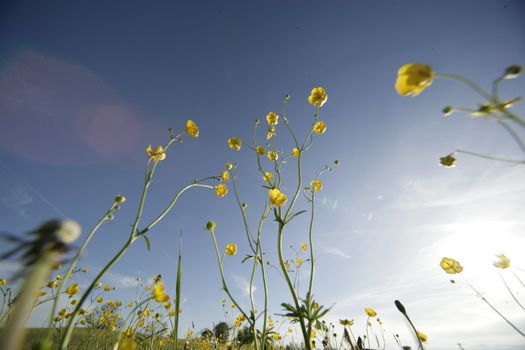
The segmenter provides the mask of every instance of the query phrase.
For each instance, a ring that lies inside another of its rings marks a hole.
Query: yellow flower
[[[287,270],[291,268],[289,267],[291,267],[289,262],[287,260],[286,262],[285,260],[284,265]]]
[[[165,293],[165,289],[162,280],[155,285],[152,294],[155,300],[160,303],[163,303],[168,301],[170,297]]]
[[[320,120],[320,121],[315,122],[313,127],[313,131],[317,134],[323,134],[326,130],[326,124],[324,121]]]
[[[227,142],[230,148],[234,150],[238,151],[241,149],[242,141],[240,138],[236,137],[230,137]]]
[[[301,242],[300,247],[303,251],[307,251],[308,247],[307,243],[302,243]]]
[[[103,302],[103,298],[102,297],[98,297],[96,300],[97,303],[102,303]]]
[[[308,102],[313,105],[319,108],[323,106],[323,105],[327,100],[328,96],[324,88],[322,87],[316,87],[311,90],[311,94],[308,98]]]
[[[137,344],[133,338],[129,337],[125,337],[120,343],[118,350],[137,350],[138,348]]]
[[[169,315],[170,317],[174,317],[175,315],[175,309],[174,311],[173,309],[169,311]]]
[[[269,172],[265,172],[263,176],[263,180],[266,182],[271,183],[273,179],[273,173]]]
[[[0,286],[6,285],[7,284],[7,280],[5,278],[1,278],[3,279],[0,279]]]
[[[71,296],[77,294],[79,290],[78,284],[77,283],[73,283],[66,289],[66,293]]]
[[[54,280],[53,281],[49,281],[47,285],[48,288],[56,288],[58,285],[58,281]]]
[[[272,137],[276,135],[276,130],[274,126],[270,126],[268,129],[267,136],[267,140],[271,139]]]
[[[299,267],[301,266],[303,262],[302,261],[300,258],[297,258],[295,264],[296,262],[296,266]]]
[[[233,168],[233,165],[230,163],[226,163],[225,166],[226,169],[229,170]]]
[[[311,181],[310,185],[311,185],[314,192],[320,192],[318,191],[322,190],[322,184],[321,180],[316,179],[316,180]]]
[[[84,269],[83,267],[81,271],[84,273],[90,272],[88,271],[90,270],[86,267],[84,267]]]
[[[110,291],[111,289],[112,288],[108,285],[105,285],[104,287],[104,291]]]
[[[134,304],[130,301],[131,302],[128,302],[127,306],[130,307],[134,306],[132,305]]]
[[[446,167],[454,167],[456,163],[457,159],[452,155],[454,154],[450,154],[448,155],[440,158],[440,165]]]
[[[78,302],[78,300],[74,299],[72,300],[71,300],[70,304],[72,305],[76,305]]]
[[[268,151],[267,156],[269,160],[274,161],[278,159],[278,153],[274,151]]]
[[[427,335],[421,332],[417,331],[416,330],[417,334],[417,335],[420,341],[424,343],[424,341],[425,343],[428,339]]]
[[[431,85],[433,79],[434,73],[431,67],[427,65],[415,63],[411,63],[403,66],[399,69],[395,86],[396,91],[401,95],[406,96],[411,95],[415,97],[419,94],[426,88]]]
[[[42,291],[38,291],[40,292],[37,292],[35,296],[39,297],[47,295],[47,292]]]
[[[228,192],[228,188],[226,185],[221,183],[215,186],[215,192],[218,197],[224,197]]]
[[[221,176],[221,180],[225,182],[229,181],[229,179],[230,175],[228,171],[224,171]]]
[[[355,323],[354,322],[353,320],[344,319],[340,319],[339,322],[341,325],[346,326],[351,326]]]
[[[194,121],[190,120],[187,120],[186,125],[186,133],[189,135],[193,137],[198,137],[199,135],[199,129],[197,125]]]
[[[61,309],[58,314],[61,316],[65,316],[67,314],[67,310],[65,309]]]
[[[298,148],[294,147],[292,150],[292,156],[297,157],[299,157],[300,153],[300,150]]]
[[[228,255],[232,256],[236,254],[237,250],[237,248],[236,244],[232,243],[230,243],[226,245],[226,249],[225,253]]]
[[[266,117],[266,119],[268,123],[270,126],[274,126],[278,124],[278,120],[279,116],[274,112],[269,112]]]
[[[505,269],[509,267],[510,265],[510,259],[505,256],[504,254],[499,254],[501,255],[496,255],[497,259],[494,261],[493,265],[498,268],[503,269]]]
[[[369,317],[373,317],[377,316],[377,312],[373,309],[369,307],[365,307],[365,312]]]
[[[463,268],[458,261],[457,261],[453,259],[444,257],[440,262],[440,266],[446,273],[451,274],[456,274],[462,272]]]
[[[261,156],[265,154],[265,148],[262,146],[258,146],[257,145],[256,150],[257,155]]]
[[[146,150],[150,160],[159,161],[164,160],[166,156],[166,155],[162,146],[160,145],[158,145],[153,151],[151,145],[149,145]]]
[[[275,342],[276,341],[277,341],[281,340],[281,338],[280,334],[276,333],[273,333],[273,336],[272,336]]]
[[[284,205],[285,204],[287,200],[287,196],[285,194],[281,193],[279,189],[275,188],[269,190],[269,194],[270,202],[274,205],[279,207]]]

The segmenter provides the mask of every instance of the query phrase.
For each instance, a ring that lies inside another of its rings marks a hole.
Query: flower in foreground
[[[313,127],[313,131],[317,134],[323,134],[326,130],[326,124],[324,121],[320,120],[320,121],[315,122]]]
[[[450,154],[446,156],[440,158],[440,165],[446,167],[454,167],[457,161],[457,159],[452,155],[454,154]]]
[[[228,144],[231,149],[238,151],[241,149],[242,141],[240,138],[236,137],[230,137],[227,141]]]
[[[499,254],[501,255],[496,255],[496,259],[493,264],[496,267],[501,269],[505,269],[509,267],[510,265],[510,259],[503,254]]]
[[[418,337],[421,342],[426,342],[428,339],[427,335],[419,331],[416,331]]]
[[[164,285],[162,281],[159,281],[155,286],[152,293],[153,297],[157,302],[162,303],[166,302],[168,301],[170,297],[165,293],[165,289]]]
[[[0,279],[0,286],[6,285],[7,284],[7,280],[5,278],[1,278],[3,279]]]
[[[199,129],[197,125],[194,121],[190,120],[187,120],[186,125],[186,133],[189,135],[193,137],[198,137],[199,135]]]
[[[431,85],[433,79],[434,73],[431,67],[427,65],[415,63],[410,63],[403,66],[399,69],[395,86],[396,91],[401,95],[406,96],[412,95],[414,97],[421,93],[424,89]]]
[[[269,112],[266,118],[267,121],[270,126],[274,126],[278,124],[278,120],[279,116],[274,112]]]
[[[236,244],[232,243],[230,243],[226,245],[226,248],[225,253],[230,256],[231,256],[235,255],[237,251],[237,247]]]
[[[72,283],[66,290],[66,294],[72,296],[78,293],[79,289],[78,284],[76,283]]]
[[[267,156],[269,160],[274,161],[278,159],[278,153],[274,151],[268,151]]]
[[[322,87],[316,87],[311,90],[311,94],[308,98],[308,102],[318,108],[322,107],[327,100],[328,96],[324,88]]]
[[[224,197],[228,192],[228,187],[224,184],[219,184],[214,187],[215,188],[215,192],[218,197]]]
[[[369,307],[365,307],[365,312],[369,317],[373,317],[377,316],[377,312],[373,309]]]
[[[462,272],[463,268],[458,261],[457,261],[453,259],[444,257],[440,262],[440,266],[446,273],[451,274],[456,274]]]
[[[285,194],[281,193],[279,189],[275,188],[269,190],[269,194],[270,202],[274,205],[279,207],[284,205],[285,204],[287,200],[287,196]]]
[[[146,150],[150,160],[159,161],[164,160],[166,157],[165,151],[161,145],[159,145],[154,149],[153,150],[151,145],[149,145]]]
[[[316,192],[320,192],[318,191],[322,190],[322,184],[321,180],[317,179],[312,181],[311,181],[310,185],[311,185],[313,191]]]

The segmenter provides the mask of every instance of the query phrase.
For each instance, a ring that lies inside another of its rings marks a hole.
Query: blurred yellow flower
[[[269,160],[274,161],[278,159],[278,153],[274,151],[268,151],[267,156]]]
[[[266,182],[271,183],[273,180],[273,173],[269,172],[265,172],[263,176],[263,180]]]
[[[301,242],[300,247],[303,251],[305,251],[309,248],[308,247],[307,243],[302,243]]]
[[[353,320],[344,319],[340,319],[339,322],[341,325],[346,326],[351,326],[355,323],[354,322]]]
[[[47,285],[48,288],[56,288],[58,285],[58,281],[54,280],[53,281],[49,281]],[[1,283],[1,279],[0,281]]]
[[[417,335],[420,341],[424,343],[424,341],[425,343],[428,339],[427,335],[421,332],[417,331],[416,330],[417,334]]]
[[[276,130],[274,126],[270,126],[268,129],[267,136],[267,140],[271,139],[272,137],[276,135]]]
[[[104,287],[104,291],[110,291],[111,289],[112,288],[108,285],[105,285]]]
[[[240,138],[236,137],[230,137],[227,141],[228,144],[231,149],[238,151],[241,149],[242,141]]]
[[[79,288],[77,283],[72,283],[66,290],[66,294],[70,295],[71,296],[77,294],[79,292]]]
[[[230,175],[228,171],[223,171],[222,175],[221,176],[221,180],[225,182],[229,181],[229,179]]]
[[[321,180],[317,179],[312,181],[311,182],[310,184],[314,192],[320,192],[318,191],[322,190],[322,184]]]
[[[499,254],[501,255],[496,255],[497,259],[494,261],[493,265],[498,268],[503,269],[505,269],[509,267],[510,265],[510,259],[503,254]]]
[[[446,273],[451,274],[456,274],[462,272],[463,268],[458,261],[457,261],[453,259],[444,257],[440,262],[440,266]]]
[[[7,284],[7,280],[5,278],[1,278],[3,279],[0,279],[0,286],[6,285]]]
[[[297,258],[295,262],[297,267],[300,267],[301,266],[303,262],[302,263],[302,259],[298,258]]]
[[[279,207],[284,205],[285,204],[287,200],[287,196],[285,194],[281,193],[279,189],[275,188],[269,190],[269,194],[270,202],[274,205]]]
[[[226,169],[229,170],[233,168],[233,165],[230,163],[226,163],[225,166]]]
[[[280,334],[276,333],[273,333],[273,339],[274,341],[278,341],[282,339],[281,338]]]
[[[164,285],[162,281],[159,281],[155,286],[152,293],[153,297],[157,302],[162,303],[163,303],[168,301],[170,297],[165,292],[165,290]]]
[[[299,157],[300,153],[300,150],[298,148],[294,147],[292,150],[292,156],[297,157]]]
[[[326,130],[326,124],[324,121],[320,120],[320,121],[315,122],[313,127],[313,131],[317,134],[323,134]]]
[[[290,269],[291,266],[289,262],[287,260],[286,262],[285,260],[284,265],[287,270]]]
[[[237,247],[235,243],[230,243],[226,245],[226,249],[225,253],[230,256],[231,256],[235,255],[237,251]]]
[[[256,150],[257,155],[261,156],[265,154],[265,148],[262,146],[258,146],[257,145]]]
[[[164,160],[166,156],[166,155],[162,146],[160,145],[158,145],[153,151],[151,145],[149,145],[146,150],[150,160],[159,161]]]
[[[97,303],[102,303],[103,302],[103,298],[102,297],[98,297],[96,300]]]
[[[448,155],[440,158],[440,165],[446,167],[454,167],[456,163],[457,159],[452,155],[454,154],[450,154]]]
[[[267,121],[270,126],[274,126],[278,124],[278,120],[279,116],[274,112],[269,112],[266,118]]]
[[[373,317],[377,316],[377,312],[373,309],[369,307],[365,307],[365,312],[369,317]]]
[[[311,94],[308,98],[308,102],[313,105],[319,108],[322,107],[327,100],[328,96],[324,88],[322,87],[316,87],[311,90]]]
[[[138,348],[138,346],[134,339],[130,337],[125,337],[120,343],[118,350],[137,350]]]
[[[228,192],[228,188],[226,185],[221,183],[215,186],[215,192],[218,197],[224,197]]]
[[[397,78],[395,86],[396,91],[401,95],[406,96],[411,95],[415,97],[419,94],[426,88],[431,85],[433,79],[434,73],[431,67],[427,65],[415,63],[411,63],[403,66],[398,70]]]
[[[84,269],[83,267],[81,271],[84,273],[90,272],[88,271],[90,270],[86,267],[84,267]]]
[[[72,300],[71,300],[70,304],[72,305],[76,305],[78,302],[78,300],[74,299]]]
[[[198,137],[199,135],[199,129],[197,125],[194,121],[190,120],[187,120],[186,125],[186,133],[189,135],[193,137]]]

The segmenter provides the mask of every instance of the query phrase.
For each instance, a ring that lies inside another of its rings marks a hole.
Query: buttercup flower
[[[278,159],[278,153],[274,151],[268,151],[268,152],[267,156],[269,160],[274,161]]]
[[[510,259],[503,254],[499,254],[501,255],[496,255],[497,259],[494,261],[493,265],[498,268],[503,269],[505,269],[509,267],[510,265]]]
[[[265,148],[262,146],[258,146],[257,145],[256,150],[257,155],[261,156],[265,154]]]
[[[267,136],[267,140],[271,139],[272,137],[276,135],[276,130],[274,126],[270,126],[268,129]]]
[[[311,182],[310,184],[314,192],[320,192],[318,191],[322,190],[322,184],[321,180],[317,179],[312,181]]]
[[[369,317],[373,317],[377,316],[377,312],[373,309],[369,307],[365,307],[365,312]]]
[[[316,87],[311,90],[311,94],[308,98],[308,102],[313,105],[319,108],[322,107],[327,100],[328,96],[324,88],[322,87]]]
[[[308,247],[307,243],[301,243],[300,248],[304,251],[306,251]]]
[[[458,261],[457,261],[453,259],[444,257],[440,262],[440,266],[446,273],[451,274],[456,274],[462,272],[463,268]]]
[[[1,278],[3,279],[0,279],[0,286],[6,285],[7,284],[7,280],[5,278]]]
[[[274,112],[269,112],[266,118],[267,121],[270,126],[274,126],[278,124],[278,120],[279,116]]]
[[[297,258],[296,261],[296,266],[299,267],[301,266],[303,262],[302,261],[300,258]]]
[[[155,286],[152,293],[153,297],[156,301],[160,303],[164,303],[168,301],[170,297],[165,292],[165,290],[164,285],[162,281],[159,281]]]
[[[269,183],[271,183],[273,180],[273,173],[269,172],[265,172],[263,178],[263,180]]]
[[[78,293],[79,289],[78,284],[76,283],[72,283],[66,290],[66,294],[72,296]]]
[[[425,343],[428,339],[427,335],[421,332],[417,331],[416,330],[417,334],[417,335],[420,341],[424,343],[424,341]]]
[[[224,197],[228,192],[228,188],[226,185],[221,183],[215,186],[215,192],[218,197]]]
[[[344,319],[340,319],[339,322],[341,325],[346,326],[351,326],[355,323],[354,322],[353,320]]]
[[[300,150],[298,148],[294,147],[292,150],[292,156],[297,157],[300,155]]]
[[[199,129],[197,125],[194,121],[190,120],[187,120],[186,125],[186,133],[189,135],[193,137],[198,137],[199,135]]]
[[[236,137],[230,137],[227,142],[230,148],[234,150],[238,151],[241,149],[242,141],[240,138]]]
[[[289,267],[291,267],[289,262],[287,260],[286,262],[285,260],[284,265],[287,270],[291,268]]]
[[[285,194],[281,193],[279,189],[275,188],[269,190],[269,194],[270,202],[274,205],[279,207],[284,205],[285,204],[287,200],[287,196]]]
[[[56,280],[52,280],[54,281],[49,281],[47,285],[48,288],[56,288],[58,285],[58,281]],[[0,281],[1,283],[1,279]]]
[[[103,298],[102,297],[98,297],[96,300],[97,303],[102,303],[103,302]]]
[[[112,288],[108,285],[105,285],[104,287],[104,291],[110,291],[111,289]]]
[[[149,145],[146,150],[150,160],[159,161],[164,160],[166,157],[166,155],[162,146],[160,145],[158,145],[153,151],[151,145]]]
[[[236,244],[232,243],[230,243],[226,245],[226,249],[225,253],[228,255],[232,256],[236,254],[237,250],[237,248]]]
[[[315,122],[313,127],[313,131],[317,134],[323,134],[326,130],[326,124],[324,121],[320,120],[320,121]]]
[[[419,94],[426,88],[431,85],[433,79],[434,73],[431,67],[427,65],[415,63],[411,63],[403,66],[399,69],[395,86],[396,91],[401,95],[406,96],[411,95],[415,97]]]
[[[229,181],[229,177],[230,175],[228,171],[224,171],[221,176],[221,180],[225,182]]]
[[[446,167],[454,167],[457,161],[457,159],[452,155],[454,154],[450,154],[446,156],[440,158],[440,165]]]

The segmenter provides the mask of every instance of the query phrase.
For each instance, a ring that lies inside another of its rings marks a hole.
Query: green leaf
[[[147,247],[147,250],[150,251],[151,247],[151,243],[149,239],[146,235],[142,235],[143,238],[145,239]]]

